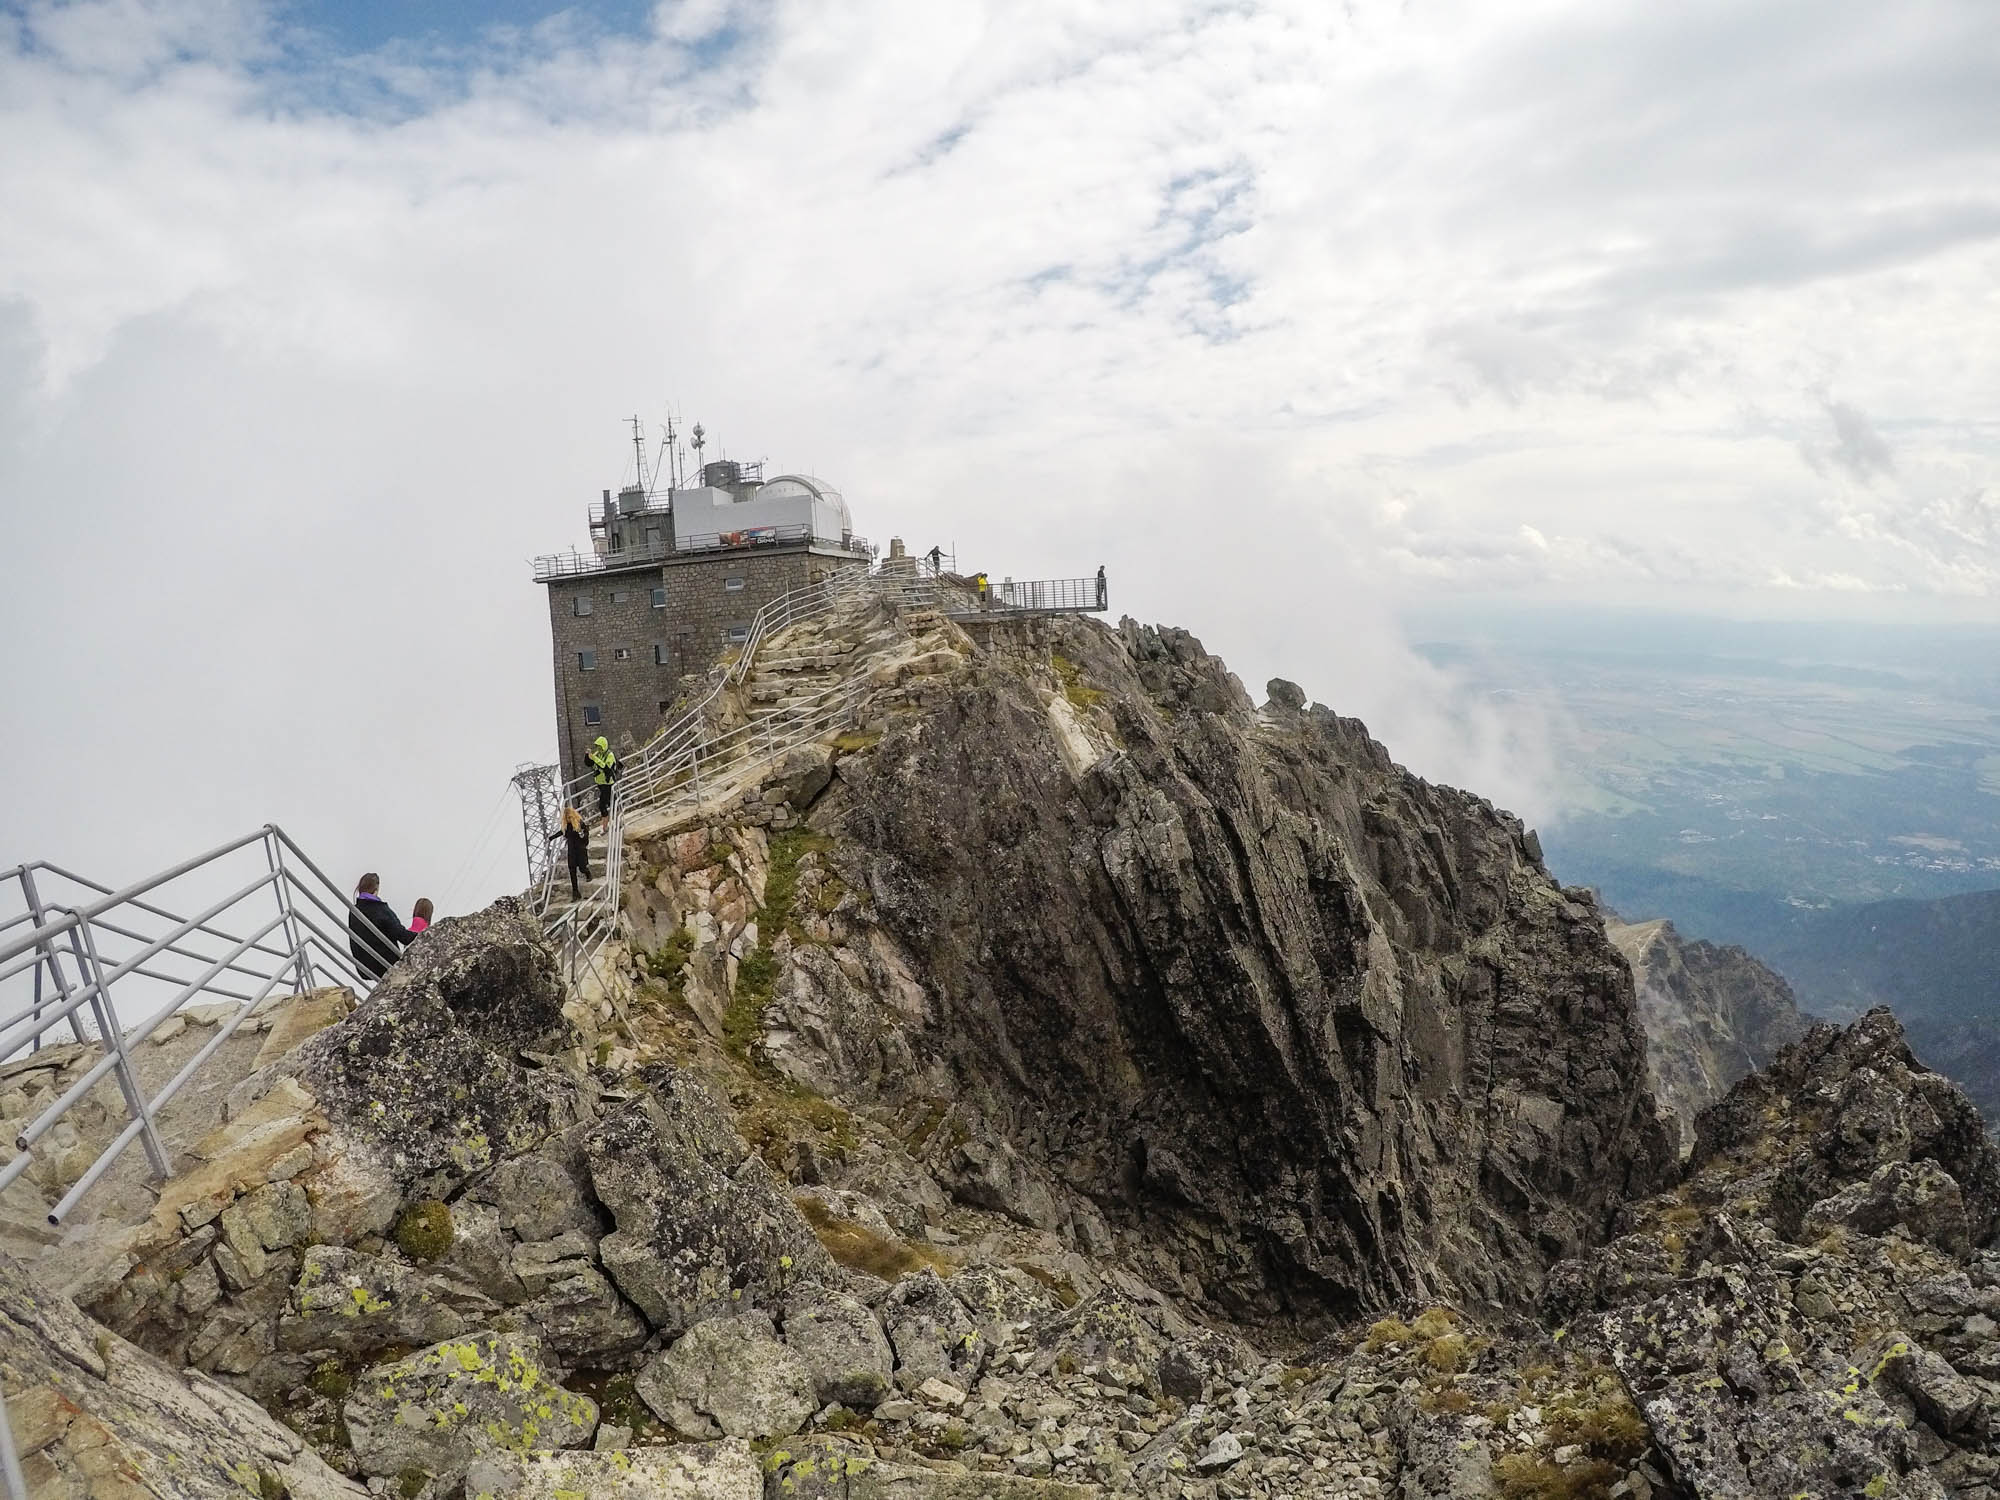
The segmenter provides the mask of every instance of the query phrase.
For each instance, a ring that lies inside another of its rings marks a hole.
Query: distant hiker
[[[1096,587],[1097,607],[1100,611],[1106,609],[1108,604],[1107,581],[1105,568],[1101,563],[1097,569],[1095,579]]]
[[[987,608],[989,599],[989,589],[988,576],[982,571],[974,575],[974,582],[981,610]]]
[[[941,572],[942,551],[940,546],[934,546],[926,555],[931,563],[933,574]]]
[[[598,812],[608,829],[612,799],[612,783],[622,770],[605,736],[598,736],[588,753],[589,764],[595,769],[593,778],[598,793]]]
[[[405,928],[389,906],[379,896],[379,875],[372,872],[363,875],[357,885],[353,910],[349,913],[350,952],[359,970],[370,979],[380,979],[400,955],[401,949],[415,940],[416,934]]]
[[[413,915],[408,928],[414,934],[420,934],[430,925],[434,914],[434,903],[428,898],[420,898],[413,907]]]
[[[587,882],[591,877],[589,866],[589,835],[586,823],[579,811],[573,806],[565,806],[557,833],[549,835],[551,843],[557,838],[564,840],[573,901],[581,901],[580,877]]]

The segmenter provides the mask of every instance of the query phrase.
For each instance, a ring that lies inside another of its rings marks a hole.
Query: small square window
[[[667,589],[663,587],[654,587],[651,592],[651,606],[656,609],[664,608],[667,603]]]
[[[610,602],[614,605],[625,603],[629,596],[629,592],[620,590],[622,591],[613,591],[610,596]]]
[[[672,711],[673,705],[671,700],[659,700],[659,712],[662,717],[669,715]]]
[[[573,596],[572,614],[579,617],[588,616],[593,613],[593,601],[591,595],[580,595]]]
[[[733,643],[741,643],[747,641],[750,634],[748,625],[737,625],[727,628],[727,639]]]
[[[615,661],[627,661],[631,659],[631,651],[629,647],[614,647],[613,656]]]
[[[600,704],[585,704],[583,708],[584,721],[587,726],[599,726],[602,722],[602,709]]]
[[[653,658],[655,666],[666,666],[670,664],[670,658],[667,646],[662,643],[655,643],[653,650]]]
[[[594,671],[597,665],[596,652],[592,650],[582,650],[577,653],[578,667],[580,671]]]
[[[743,577],[727,577],[725,581],[725,590],[731,592],[742,591],[746,585]]]

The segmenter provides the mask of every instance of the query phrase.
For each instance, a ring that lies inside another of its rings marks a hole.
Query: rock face
[[[417,1472],[451,1487],[480,1455],[575,1447],[588,1443],[598,1423],[597,1407],[587,1398],[561,1388],[548,1368],[546,1357],[534,1340],[511,1334],[487,1335],[444,1342],[399,1361],[371,1369],[356,1384],[342,1411],[354,1454],[368,1474],[387,1475]]]
[[[0,1266],[0,1380],[41,1496],[360,1494],[423,1500],[574,1500],[581,1495],[822,1500],[1355,1500],[1734,1500],[1745,1495],[2000,1498],[2000,1160],[1963,1093],[1916,1062],[1888,1013],[1809,1031],[1700,1112],[1678,1171],[1644,1077],[1638,997],[1592,903],[1550,881],[1531,835],[1477,798],[1410,778],[1359,728],[1276,682],[1261,710],[1182,633],[975,620],[976,643],[944,616],[875,603],[782,643],[744,697],[776,709],[854,684],[861,722],[771,766],[716,764],[708,803],[658,820],[630,852],[623,929],[584,995],[564,995],[549,951],[513,903],[441,925],[362,1007],[260,1068],[91,1285],[91,1310],[161,1356],[157,1361]],[[1782,1023],[1739,995],[1684,1029],[1701,1042],[1681,1076],[1710,1088]],[[1723,961],[1655,935],[1639,967],[1714,998]]]
[[[407,1198],[441,1198],[496,1162],[529,1149],[578,1121],[574,1086],[523,1064],[521,1052],[552,1048],[567,1030],[555,965],[534,919],[510,899],[472,917],[441,920],[396,965],[349,1020],[308,1040],[285,1065],[354,1138],[375,1150],[390,1165]]]
[[[787,970],[764,1014],[764,1040],[786,1074],[843,1095],[942,1116],[927,1163],[959,1200],[1108,1247],[1113,1234],[1144,1242],[1149,1274],[1231,1317],[1338,1317],[1449,1291],[1481,1305],[1525,1305],[1546,1264],[1601,1239],[1622,1196],[1658,1182],[1668,1153],[1647,1089],[1628,976],[1586,895],[1559,889],[1530,850],[1521,824],[1474,795],[1428,784],[1398,768],[1360,726],[1283,691],[1261,713],[1191,635],[1127,624],[1117,633],[1072,622],[992,645],[937,680],[919,716],[888,716],[870,753],[843,757],[807,821],[832,841],[823,861],[849,893],[830,947],[812,945],[820,910],[793,904]]]
[[[1593,1256],[1557,1267],[1549,1281],[1546,1310],[1579,1337],[1605,1346],[1677,1477],[1698,1495],[1859,1494],[1873,1496],[1983,1495],[1998,1471],[1988,1436],[2000,1430],[2000,1346],[1992,1313],[2000,1310],[2000,1256],[1989,1249],[2000,1213],[2000,1154],[1985,1139],[1978,1114],[1958,1087],[1916,1063],[1891,1013],[1878,1009],[1845,1030],[1821,1024],[1700,1116],[1687,1180],[1672,1193],[1629,1208],[1630,1232]]]
[[[300,1436],[275,1422],[251,1399],[198,1372],[178,1373],[158,1359],[90,1321],[68,1298],[46,1290],[32,1274],[0,1255],[0,1382],[31,1497],[173,1496],[188,1500],[239,1500],[246,1494],[286,1494],[297,1500],[357,1500],[367,1492],[330,1469]]]
[[[1784,979],[1740,948],[1682,939],[1669,922],[1658,920],[1629,924],[1613,919],[1606,922],[1607,934],[1631,966],[1646,1040],[1647,1071],[1655,1097],[1673,1129],[1677,1151],[1684,1156],[1693,1144],[1694,1118],[1739,1079],[1770,1062],[1783,1047],[1803,1036],[1810,1020],[1799,1011]]]
[[[602,1121],[588,1138],[593,1185],[618,1226],[598,1247],[605,1270],[655,1327],[675,1336],[706,1317],[782,1300],[791,1288],[806,1283],[839,1281],[834,1263],[762,1160],[753,1156],[716,1103],[696,1081],[668,1069],[650,1075],[656,1089]]]

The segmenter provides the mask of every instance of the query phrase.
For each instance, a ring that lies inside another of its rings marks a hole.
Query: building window
[[[595,650],[581,650],[577,653],[578,667],[580,671],[594,671],[597,665],[596,654]]]
[[[742,591],[745,586],[744,578],[738,576],[725,578],[725,591],[732,592]]]
[[[597,704],[584,704],[583,710],[585,726],[594,727],[601,725],[602,721],[602,706]]]
[[[659,705],[659,712],[662,717],[669,715],[672,711],[673,705],[671,700],[660,700]]]
[[[748,625],[734,625],[729,627],[726,634],[728,640],[732,643],[740,643],[747,642],[750,632]]]
[[[592,596],[580,594],[573,596],[572,611],[574,616],[582,617],[591,615],[593,611],[593,605]]]
[[[628,591],[613,591],[610,596],[610,602],[614,605],[625,603],[629,596]]]
[[[663,643],[655,643],[653,650],[653,659],[656,666],[667,666],[671,663],[667,646]]]
[[[631,659],[631,651],[629,647],[614,647],[613,656],[615,661],[627,661]]]
[[[651,592],[651,604],[653,608],[658,609],[666,607],[667,601],[667,589],[663,586],[653,588]]]

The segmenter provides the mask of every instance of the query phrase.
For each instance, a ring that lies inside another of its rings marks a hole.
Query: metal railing
[[[563,553],[539,556],[533,560],[534,579],[538,582],[549,582],[560,578],[588,576],[613,570],[658,564],[675,554],[664,538],[657,542],[603,553],[581,553],[573,549]]]
[[[1102,575],[1084,578],[990,582],[985,596],[978,596],[976,588],[971,604],[954,606],[951,612],[955,617],[995,613],[1076,613],[1101,612],[1108,609],[1108,583]]]
[[[616,931],[622,881],[625,823],[633,817],[701,800],[726,777],[732,781],[798,744],[823,735],[854,710],[854,690],[842,683],[808,700],[783,704],[740,725],[718,730],[711,725],[724,693],[748,676],[761,646],[780,631],[872,593],[906,605],[923,601],[935,586],[933,578],[914,576],[889,578],[855,569],[781,596],[760,608],[735,656],[712,671],[707,692],[624,763],[614,786],[601,875],[593,890],[546,923],[550,936],[562,944],[573,983]],[[553,863],[534,899],[545,917],[554,904],[558,875]],[[595,771],[585,771],[564,786],[573,806],[593,789]]]
[[[869,544],[866,538],[849,534],[839,538],[817,534],[813,526],[806,523],[751,526],[733,530],[677,537],[674,550],[678,554],[691,554],[777,544],[807,542],[860,557],[869,555]]]
[[[811,524],[793,524],[780,526],[757,526],[677,538],[670,546],[666,539],[618,550],[585,553],[573,549],[532,559],[534,581],[549,582],[565,578],[584,577],[623,569],[658,565],[674,557],[770,545],[806,543],[863,559],[873,554],[867,538],[850,534],[840,538],[816,535]]]
[[[282,984],[299,994],[324,984],[344,984],[364,993],[371,983],[351,946],[360,943],[385,967],[399,956],[393,945],[279,827],[270,825],[118,890],[43,861],[0,872],[0,890],[11,886],[23,909],[0,923],[0,1062],[39,1048],[47,1032],[65,1026],[79,1044],[101,1048],[101,1057],[17,1133],[18,1155],[0,1169],[0,1192],[35,1165],[32,1148],[105,1078],[115,1079],[130,1120],[48,1213],[49,1223],[59,1224],[134,1140],[142,1143],[155,1178],[171,1176],[172,1164],[156,1125],[156,1114]],[[148,1098],[131,1060],[135,1049],[187,1004],[201,998],[233,1003],[212,1038]]]
[[[936,608],[957,619],[985,616],[1097,612],[1109,607],[1104,577],[993,583],[984,590],[919,558],[875,571],[851,570],[777,598],[758,611],[738,652],[711,672],[706,693],[623,763],[614,783],[600,879],[586,895],[551,918],[561,871],[552,860],[533,896],[551,937],[562,943],[573,983],[616,931],[621,899],[625,828],[633,817],[696,803],[801,743],[820,738],[856,715],[859,684],[838,682],[807,700],[785,700],[733,727],[715,726],[724,693],[747,678],[763,645],[784,630],[844,602],[871,595],[902,609]],[[594,771],[586,770],[563,786],[570,805],[594,807]]]

